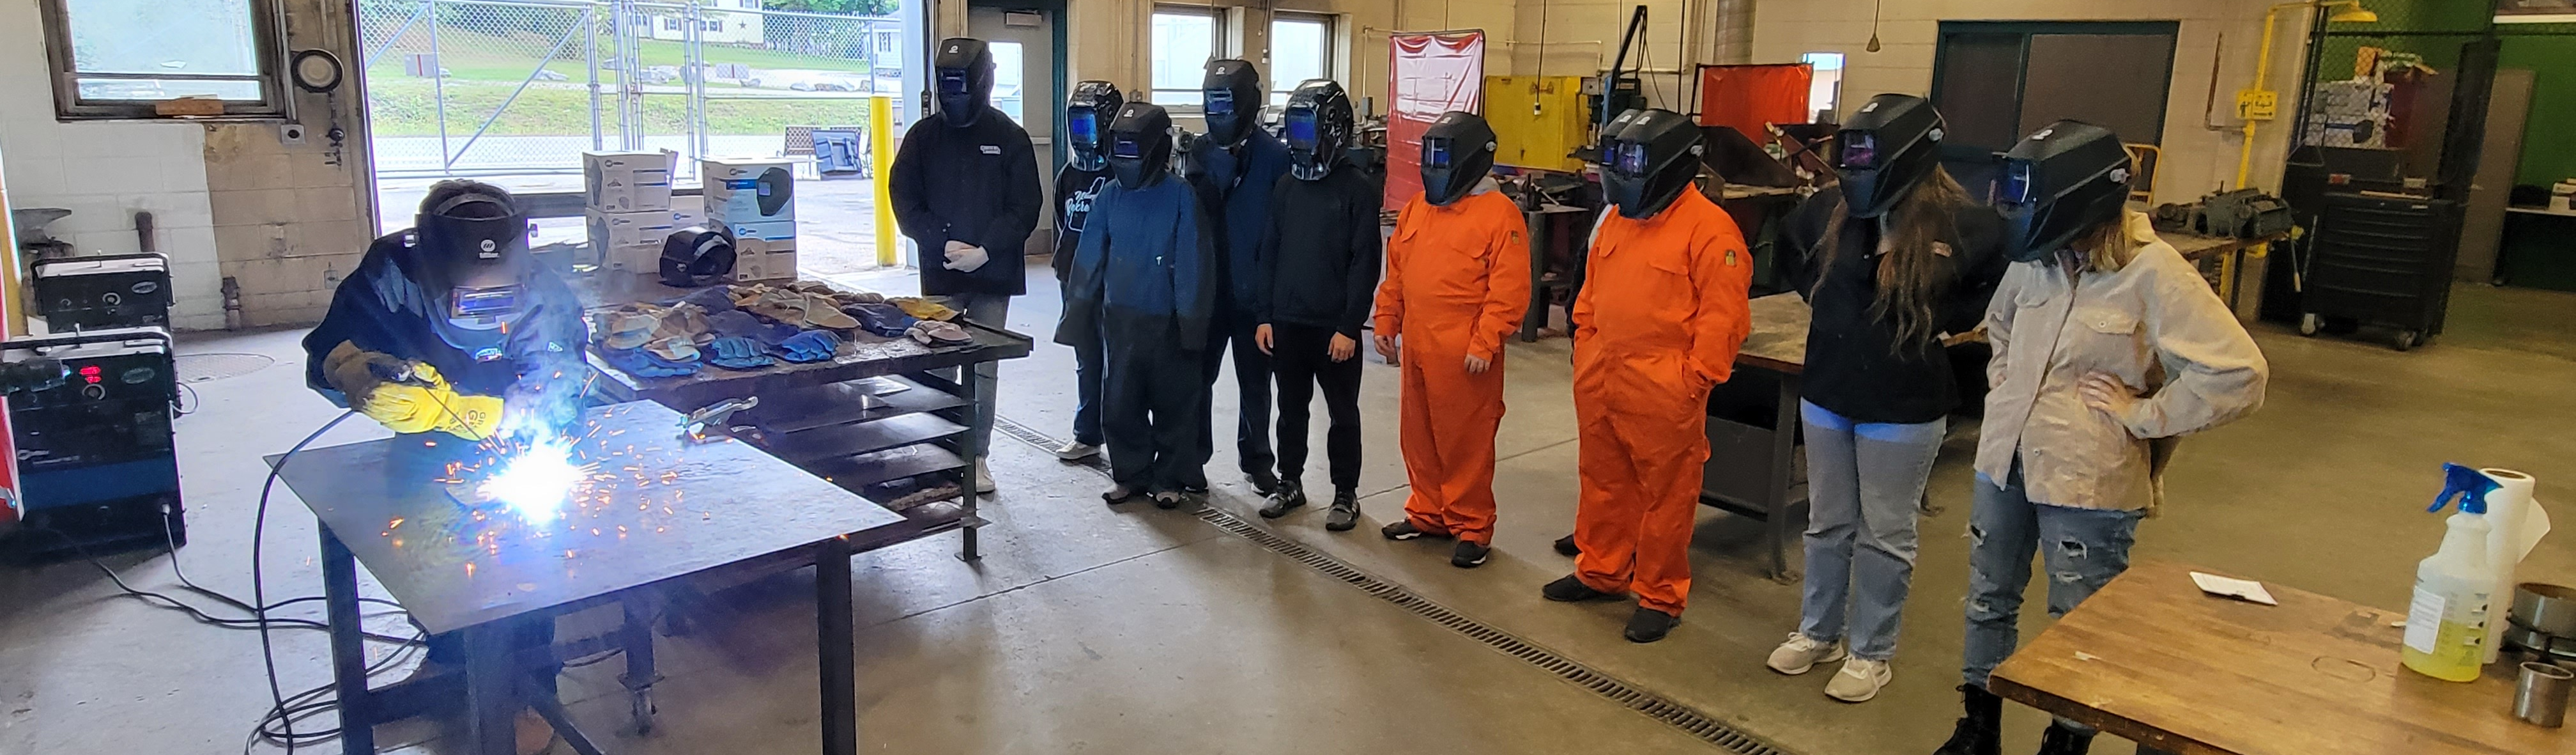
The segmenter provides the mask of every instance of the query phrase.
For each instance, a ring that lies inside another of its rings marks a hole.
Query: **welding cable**
[[[283,745],[291,752],[297,744],[321,743],[337,737],[342,733],[339,727],[297,733],[271,728],[272,724],[291,729],[291,722],[305,720],[325,712],[336,711],[339,702],[335,699],[322,699],[336,691],[335,685],[327,683],[286,697],[286,704],[268,711],[244,742],[243,753],[249,755],[253,746],[262,741]],[[416,644],[398,647],[384,658],[367,667],[366,674],[371,677],[397,667],[412,654]],[[427,634],[422,634],[414,641],[425,644]]]
[[[261,558],[264,541],[264,527],[270,496],[283,468],[294,455],[319,437],[358,412],[354,409],[348,409],[299,441],[280,457],[265,478],[256,510],[250,560],[254,594],[252,602],[255,609],[267,608],[264,586],[264,572]],[[282,711],[287,708],[286,698],[279,683],[266,610],[254,610],[254,615],[262,621],[258,624],[267,684],[271,692],[274,709]],[[292,755],[295,745],[292,717],[284,720],[287,752]]]
[[[165,516],[164,523],[166,552],[169,556],[172,571],[182,586],[189,590],[250,613],[257,613],[297,604],[325,600],[320,596],[311,596],[282,600],[265,608],[256,608],[245,602],[221,592],[197,584],[186,575],[178,554],[175,532],[170,526],[169,519]],[[387,599],[362,597],[358,600],[362,604],[373,604],[402,609],[401,604]],[[383,635],[369,635],[370,639],[391,642],[404,641],[400,638]]]

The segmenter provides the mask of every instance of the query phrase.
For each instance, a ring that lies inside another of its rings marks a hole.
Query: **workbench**
[[[1569,320],[1566,332],[1572,332],[1570,315],[1574,301],[1580,291],[1588,258],[1588,242],[1595,211],[1561,204],[1546,204],[1537,209],[1524,211],[1531,257],[1530,272],[1531,278],[1530,297],[1519,334],[1521,342],[1535,342],[1541,331],[1551,323],[1553,302],[1561,291]]]
[[[657,589],[715,572],[784,561],[816,564],[822,753],[844,755],[856,753],[855,660],[849,537],[899,523],[902,518],[729,437],[692,438],[682,432],[683,415],[649,402],[590,408],[576,431],[573,461],[591,464],[559,505],[519,506],[479,500],[473,482],[491,473],[493,450],[441,434],[415,434],[269,457],[268,462],[316,517],[343,753],[375,752],[373,725],[463,704],[470,753],[500,755],[514,753],[514,718],[529,706],[548,719],[577,754],[597,755],[598,749],[571,721],[536,670],[563,663],[558,647],[520,648],[510,637],[513,627],[611,603],[623,606],[628,619],[617,637],[640,726],[651,709],[649,689],[655,678],[650,605]],[[360,562],[426,632],[462,632],[468,657],[462,668],[373,689],[368,679],[356,573]]]
[[[1993,672],[1989,688],[1998,695],[2102,729],[2111,734],[2182,755],[2314,755],[2318,753],[2421,755],[2576,752],[2576,732],[2522,724],[2509,714],[2514,695],[2511,664],[2491,665],[2484,677],[2469,683],[2442,682],[2404,669],[2398,659],[2405,615],[2277,585],[2265,585],[2280,606],[2268,606],[2205,594],[2195,587],[2186,565],[2156,560],[2142,560],[2028,643]]]
[[[1712,452],[1703,469],[1701,502],[1764,523],[1769,560],[1768,577],[1789,584],[1799,577],[1786,558],[1790,544],[1800,536],[1790,510],[1807,502],[1803,455],[1799,451],[1801,383],[1806,342],[1813,311],[1796,293],[1780,293],[1750,300],[1751,333],[1740,349],[1729,381],[1713,389],[1706,429]]]
[[[2288,239],[2287,233],[2251,238],[2220,237],[2170,231],[2159,231],[2158,236],[2195,267],[2241,322],[2251,322],[2258,318],[2264,279],[2267,271],[2270,244]]]

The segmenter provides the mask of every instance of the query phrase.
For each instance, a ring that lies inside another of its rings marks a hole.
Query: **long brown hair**
[[[1957,212],[1971,204],[1965,189],[1941,167],[1935,166],[1932,174],[1893,207],[1887,228],[1888,252],[1880,258],[1875,270],[1875,299],[1870,310],[1873,316],[1896,327],[1896,348],[1932,339],[1940,326],[1937,310],[1954,277],[1952,257],[1935,251],[1935,243],[1947,244],[1958,237]],[[1822,250],[1817,287],[1829,276],[1842,252],[1838,239],[1848,215],[1847,206],[1838,199],[1820,243]]]
[[[2129,234],[2125,210],[2120,217],[2105,221],[2079,234],[2069,243],[2068,248],[2083,265],[2083,270],[2089,272],[2117,272],[2133,259],[2142,243]]]

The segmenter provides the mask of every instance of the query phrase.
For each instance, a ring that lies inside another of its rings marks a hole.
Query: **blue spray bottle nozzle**
[[[2494,480],[2475,469],[2454,463],[2445,463],[2443,467],[2446,478],[2445,487],[2428,509],[2428,513],[2440,511],[2456,497],[2458,501],[2458,508],[2461,513],[2486,514],[2486,495],[2500,487]]]

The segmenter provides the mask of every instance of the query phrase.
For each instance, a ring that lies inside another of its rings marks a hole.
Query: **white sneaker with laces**
[[[1777,647],[1770,655],[1766,665],[1776,672],[1788,675],[1797,675],[1805,673],[1818,663],[1828,663],[1844,659],[1847,654],[1842,641],[1823,642],[1793,631],[1786,641]]]
[[[996,486],[985,464],[979,464],[973,476],[977,494],[990,494],[995,492]]]
[[[1873,698],[1893,676],[1888,662],[1853,657],[1847,660],[1826,686],[1826,694],[1834,699],[1854,703],[1864,702]]]
[[[1102,451],[1100,446],[1082,443],[1077,441],[1068,441],[1066,444],[1053,451],[1054,455],[1064,461],[1077,461],[1097,455]]]

